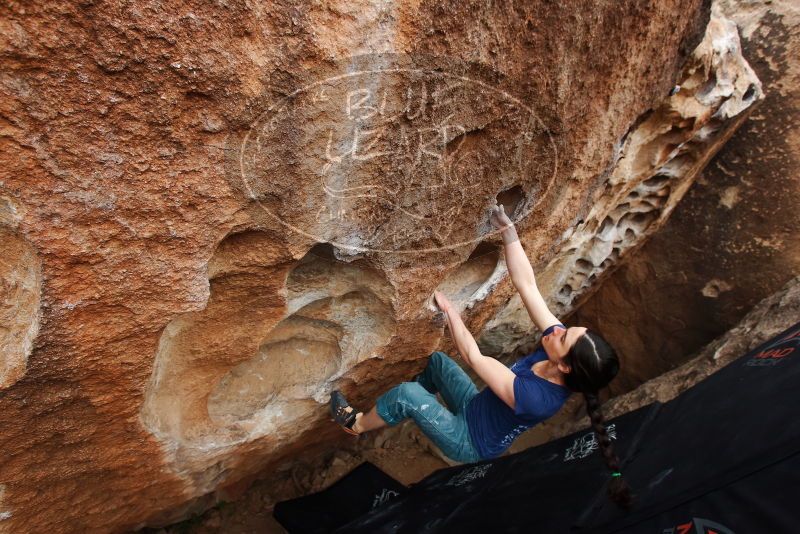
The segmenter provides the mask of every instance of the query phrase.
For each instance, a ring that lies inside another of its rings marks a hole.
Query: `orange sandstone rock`
[[[629,0],[601,6],[532,2],[520,7],[448,3],[203,4],[142,2],[11,4],[4,7],[1,195],[18,205],[21,216],[1,229],[4,287],[27,288],[2,299],[20,312],[0,315],[18,342],[0,366],[16,369],[0,391],[0,532],[114,532],[176,520],[213,502],[215,489],[223,489],[284,458],[321,451],[343,436],[326,415],[325,394],[339,386],[356,402],[367,403],[389,385],[412,376],[432,350],[448,347],[443,327],[430,307],[430,294],[440,286],[456,292],[469,327],[500,351],[515,344],[528,329],[505,304],[512,296],[496,234],[489,232],[488,209],[498,199],[513,208],[520,234],[537,270],[543,268],[542,287],[560,312],[575,304],[562,291],[587,291],[600,271],[658,227],[703,164],[760,96],[758,82],[731,50],[701,43],[709,18],[709,2],[662,2],[649,6]],[[727,44],[735,40],[720,20],[708,27]],[[686,89],[667,96],[677,82]]]

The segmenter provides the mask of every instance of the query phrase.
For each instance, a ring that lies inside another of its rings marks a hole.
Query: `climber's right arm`
[[[532,267],[519,239],[513,223],[509,222],[502,227],[501,235],[504,243],[504,251],[506,263],[510,277],[521,298],[532,321],[540,331],[544,331],[549,326],[560,322],[550,311],[538,288]]]

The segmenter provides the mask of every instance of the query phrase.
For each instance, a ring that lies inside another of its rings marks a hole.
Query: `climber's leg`
[[[387,426],[387,423],[378,415],[376,406],[366,413],[357,413],[356,420],[353,429],[360,434],[361,433],[379,429]]]
[[[433,393],[429,392],[419,382],[403,382],[378,398],[374,411],[388,426],[393,426],[408,418],[412,418],[428,438],[441,450],[444,455],[458,462],[474,462],[480,459],[470,439],[465,414],[454,414],[441,404]]]
[[[415,378],[415,382],[419,383],[430,393],[440,393],[448,408],[456,415],[461,414],[472,397],[478,393],[477,388],[464,370],[444,352],[436,351],[431,354],[425,370]]]

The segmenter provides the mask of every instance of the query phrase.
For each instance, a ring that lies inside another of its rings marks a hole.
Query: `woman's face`
[[[587,328],[583,327],[570,327],[566,329],[557,326],[549,335],[543,336],[541,341],[544,349],[550,361],[556,364],[566,365],[563,360],[577,340],[586,332]],[[566,372],[562,368],[562,372]]]

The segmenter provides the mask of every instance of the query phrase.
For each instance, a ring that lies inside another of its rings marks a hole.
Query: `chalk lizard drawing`
[[[493,465],[491,464],[483,464],[485,465],[475,466],[460,472],[451,478],[445,485],[458,487],[478,479],[484,478]]]
[[[572,446],[568,447],[565,451],[564,458],[564,462],[572,460],[584,458],[588,456],[599,447],[595,432],[590,432],[576,439]],[[612,424],[607,427],[608,434],[610,439],[616,439],[616,431],[615,424]]]
[[[376,508],[376,507],[381,505],[400,494],[396,491],[385,488],[383,488],[380,493],[375,495],[373,501],[372,508]]]

